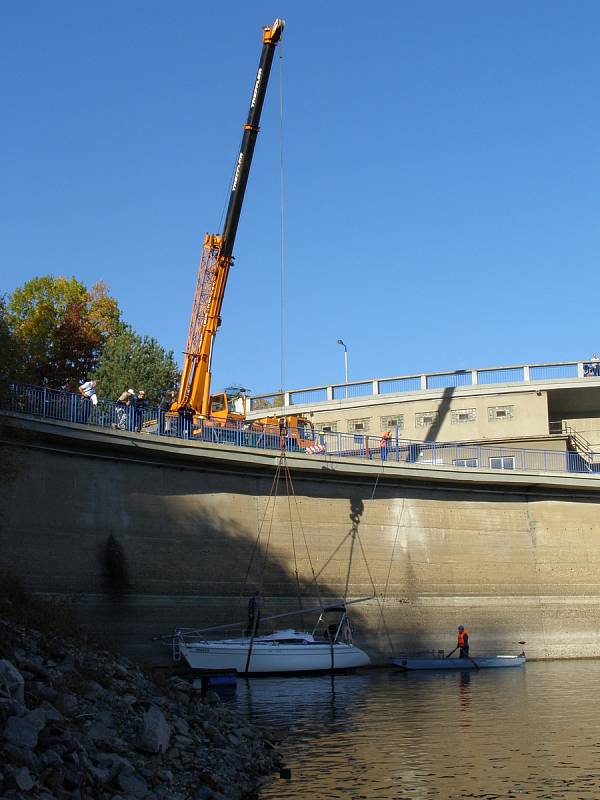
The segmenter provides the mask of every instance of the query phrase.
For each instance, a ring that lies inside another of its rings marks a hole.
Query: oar
[[[480,668],[480,667],[474,659],[467,655],[466,657],[475,667],[478,671]]]
[[[476,669],[480,670],[480,667],[470,656],[466,655],[466,658],[474,665]],[[445,656],[445,658],[449,658],[458,648],[458,644],[454,649],[454,650],[449,653]]]

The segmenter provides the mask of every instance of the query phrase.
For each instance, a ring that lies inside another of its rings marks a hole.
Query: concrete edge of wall
[[[274,470],[280,452],[158,437],[149,434],[97,429],[88,426],[38,418],[30,415],[0,411],[0,418],[11,428],[34,435],[19,442],[20,446],[74,446],[79,452],[83,449],[91,457],[100,457],[108,451],[127,458],[148,461],[184,463],[191,468],[237,469],[262,472]],[[286,454],[287,463],[296,474],[319,475],[327,479],[374,480],[443,484],[442,489],[458,486],[472,490],[501,489],[507,491],[556,490],[573,493],[600,494],[600,475],[507,471],[503,472],[482,468],[468,470],[445,465],[427,466],[325,455],[309,455],[291,452]],[[7,438],[0,436],[0,442],[11,443]]]

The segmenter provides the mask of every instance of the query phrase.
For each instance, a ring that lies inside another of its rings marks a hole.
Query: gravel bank
[[[190,681],[175,676],[156,684],[139,666],[77,636],[41,631],[15,620],[13,614],[0,615],[0,799],[5,800],[85,800],[92,798],[102,800],[238,800],[255,797],[260,785],[280,767],[280,759],[264,731],[250,724],[242,715],[222,705],[218,696],[210,692],[203,700]]]

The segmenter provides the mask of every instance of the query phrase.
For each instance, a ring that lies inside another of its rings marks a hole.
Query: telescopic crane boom
[[[263,28],[263,46],[257,73],[253,88],[247,120],[244,126],[242,141],[236,164],[224,226],[221,234],[205,234],[203,247],[190,323],[179,392],[172,410],[178,410],[190,405],[196,414],[205,417],[211,414],[210,382],[212,377],[210,371],[214,338],[220,323],[220,314],[229,270],[233,261],[233,249],[256,140],[259,129],[259,123],[276,46],[280,40],[284,26],[284,20],[276,19],[272,26]]]

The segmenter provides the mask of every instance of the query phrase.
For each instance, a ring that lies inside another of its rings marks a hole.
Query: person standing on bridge
[[[389,430],[382,433],[380,440],[381,460],[384,461],[387,459],[388,450],[390,446],[391,435]]]
[[[133,404],[135,423],[134,428],[136,432],[140,432],[142,430],[147,404],[146,396],[144,390],[140,390],[134,400]]]
[[[97,392],[96,394],[97,381],[93,380],[89,380],[81,384],[78,388],[81,399],[80,418],[76,421],[87,423],[91,412],[92,406],[96,407],[98,403]]]
[[[457,649],[459,649],[459,658],[469,658],[469,634],[462,624],[458,626],[457,643]]]

